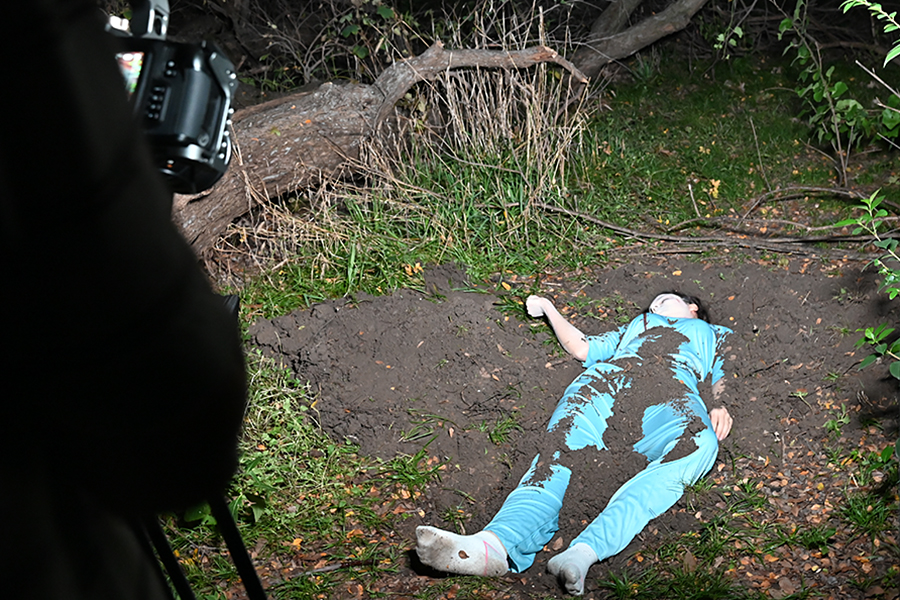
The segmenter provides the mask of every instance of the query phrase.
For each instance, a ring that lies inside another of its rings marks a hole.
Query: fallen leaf
[[[688,572],[695,572],[697,565],[697,560],[689,550],[684,553],[683,562],[684,570]]]
[[[790,595],[796,592],[796,587],[790,579],[786,577],[781,577],[778,581],[778,586],[786,595]]]

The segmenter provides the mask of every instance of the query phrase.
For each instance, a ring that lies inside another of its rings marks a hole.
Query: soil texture
[[[853,420],[842,433],[860,432],[859,420],[869,416],[880,417],[886,436],[896,438],[898,386],[880,364],[858,372],[857,365],[868,352],[854,348],[856,328],[900,321],[900,306],[878,293],[877,274],[857,262],[796,259],[774,263],[748,257],[734,262],[698,262],[680,258],[641,258],[563,276],[471,282],[460,267],[445,264],[425,271],[425,291],[401,290],[386,297],[359,296],[329,301],[250,326],[251,343],[310,383],[318,399],[314,410],[322,427],[336,439],[359,444],[360,452],[384,459],[423,452],[428,465],[441,465],[441,481],[428,487],[397,531],[414,548],[416,526],[426,524],[472,534],[483,527],[520,480],[547,436],[546,426],[562,392],[583,368],[560,349],[544,320],[528,318],[519,301],[532,292],[549,297],[587,335],[608,332],[635,317],[658,292],[676,290],[700,297],[709,307],[712,322],[732,328],[724,353],[727,386],[719,403],[705,397],[709,408],[724,404],[735,420],[731,435],[720,445],[719,466],[741,456],[781,464],[787,446],[820,453],[825,435],[823,424],[832,416],[820,399],[826,395],[848,406]],[[527,572],[510,578],[523,592],[563,594],[545,568],[547,559],[565,548],[573,537],[600,512],[611,494],[639,468],[640,457],[632,452],[581,452],[569,460],[594,465],[589,477],[573,477],[560,520],[560,531]],[[594,567],[587,580],[586,598],[603,569],[618,569],[643,544],[697,525],[695,517],[677,506],[657,519],[620,554]],[[641,417],[611,421],[609,433],[632,439]],[[410,577],[427,573],[410,552]]]

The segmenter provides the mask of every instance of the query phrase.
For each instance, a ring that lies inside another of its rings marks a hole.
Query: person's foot
[[[560,582],[568,593],[572,595],[582,595],[584,591],[584,581],[590,566],[597,562],[597,555],[589,546],[583,543],[577,543],[562,553],[550,559],[547,565],[547,569],[552,575],[557,576]]]
[[[416,551],[421,562],[437,570],[456,574],[490,576],[499,576],[508,572],[507,554],[502,544],[493,533],[486,531],[464,536],[427,526],[419,526],[416,531],[417,535],[417,544]]]

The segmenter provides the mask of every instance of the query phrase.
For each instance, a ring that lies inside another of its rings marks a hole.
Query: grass
[[[828,554],[828,543],[837,532],[835,527],[821,526],[815,526],[807,528],[794,532],[794,537],[799,545],[809,550],[815,550],[824,554]]]
[[[246,419],[240,467],[229,495],[243,538],[252,549],[257,540],[270,540],[256,563],[289,565],[299,554],[332,562],[353,561],[370,564],[373,572],[390,571],[399,559],[397,545],[383,543],[405,511],[391,512],[404,501],[418,497],[423,486],[437,478],[441,464],[427,464],[425,449],[413,456],[398,456],[387,462],[361,457],[351,445],[332,442],[315,423],[315,400],[307,387],[271,361],[256,354],[248,358],[252,392]],[[199,518],[189,523],[183,515],[171,515],[164,520],[169,537],[195,588],[205,597],[224,598],[222,586],[236,583],[236,575],[211,521],[203,507],[191,512]],[[342,579],[338,571],[288,579],[278,589],[281,598],[308,598],[310,594],[327,593]]]
[[[528,289],[511,289],[493,274],[576,273],[581,266],[603,262],[611,251],[634,242],[597,224],[596,220],[660,233],[703,234],[702,219],[735,218],[774,186],[832,186],[832,165],[807,146],[808,132],[793,117],[797,104],[784,63],[738,59],[710,74],[678,72],[677,65],[658,73],[651,54],[630,67],[641,77],[606,98],[612,110],[589,109],[566,121],[556,110],[565,91],[554,68],[540,67],[514,74],[485,71],[457,74],[413,91],[426,107],[441,107],[446,118],[438,132],[429,131],[421,114],[409,117],[407,138],[376,140],[363,150],[356,180],[330,182],[320,189],[266,203],[251,224],[232,227],[231,249],[262,269],[241,284],[245,321],[280,315],[323,299],[361,293],[386,294],[400,287],[424,289],[422,264],[456,262],[466,265],[475,287],[500,292],[502,312],[521,315]],[[261,356],[249,357],[252,395],[242,445],[241,468],[230,494],[245,539],[252,546],[261,539],[259,562],[291,573],[277,589],[278,598],[328,597],[348,576],[341,570],[306,575],[293,562],[299,554],[315,561],[364,561],[367,566],[353,574],[355,582],[391,572],[402,558],[392,530],[428,484],[438,480],[444,464],[429,462],[425,451],[384,462],[358,455],[356,447],[330,439],[316,424],[316,399],[306,385]],[[715,516],[696,531],[645,553],[646,560],[605,578],[600,584],[613,598],[759,598],[763,593],[739,586],[733,578],[746,565],[767,565],[766,557],[801,549],[812,557],[824,555],[852,531],[875,540],[885,533],[897,497],[875,491],[880,481],[896,481],[896,457],[848,452],[835,445],[831,459],[856,482],[843,490],[844,508],[822,523],[776,524],[763,478],[751,470],[693,486],[691,500]],[[223,585],[236,579],[207,512],[200,506],[186,522],[183,514],[166,518],[166,526],[185,566],[204,598],[224,598]],[[498,597],[498,583],[476,578],[435,579],[422,597]],[[576,295],[567,308],[583,316],[620,323],[635,310],[630,301],[614,296],[596,306]],[[838,197],[807,194],[809,225],[822,225],[847,215]],[[445,421],[438,415],[420,414],[405,436],[425,444]],[[757,227],[792,216],[782,203],[762,204],[746,221]],[[492,443],[503,444],[518,427],[512,415],[482,424]],[[466,503],[444,510],[444,521],[463,532],[468,515]],[[866,182],[898,191],[898,182],[876,178],[897,168],[896,157],[889,167],[866,173]],[[846,424],[841,413],[834,413],[832,442]],[[800,583],[786,598],[805,598],[811,592]],[[781,224],[783,233],[800,231],[803,227]]]
[[[618,599],[650,600],[658,598],[670,598],[674,600],[698,600],[758,598],[762,597],[748,592],[735,585],[723,571],[689,570],[682,568],[674,568],[670,570],[662,570],[646,571],[630,579],[623,573],[617,576],[611,575],[604,581],[599,582],[600,587],[611,590],[611,597]]]
[[[782,512],[769,502],[769,496],[760,491],[768,480],[748,458],[742,458],[731,464],[732,473],[757,471],[762,477],[747,476],[739,478],[718,475],[693,488],[681,503],[689,513],[699,510],[710,515],[693,530],[657,544],[645,544],[621,570],[607,572],[597,584],[609,592],[608,598],[625,599],[675,598],[680,599],[758,599],[774,597],[795,599],[817,597],[818,592],[802,580],[778,581],[777,596],[768,591],[774,580],[754,573],[775,573],[786,561],[810,561],[805,567],[811,578],[822,569],[815,563],[836,564],[827,562],[830,550],[851,544],[862,534],[869,536],[871,552],[879,547],[878,537],[896,524],[897,496],[893,486],[887,494],[863,487],[843,488],[839,480],[828,482],[826,495],[843,500],[843,506],[834,509],[828,523],[806,524],[802,519],[785,519]],[[896,583],[897,570],[889,565],[880,574],[864,577],[855,583],[864,590],[879,584],[888,589]],[[857,470],[853,462],[845,460],[838,475],[850,475],[851,481]],[[898,465],[882,463],[890,487]],[[755,585],[749,587],[735,583],[738,574]]]
[[[853,526],[855,530],[875,538],[889,527],[889,518],[896,507],[884,501],[884,497],[880,494],[869,492],[855,492],[846,494],[845,503],[841,510],[841,517]]]
[[[488,436],[492,443],[498,446],[508,441],[513,431],[522,429],[516,421],[515,415],[508,415],[498,421],[489,429]]]

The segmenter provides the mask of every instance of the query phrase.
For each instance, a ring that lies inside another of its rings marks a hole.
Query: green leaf
[[[395,14],[394,10],[390,7],[385,5],[380,5],[377,10],[377,12],[380,16],[386,20],[392,20],[395,18]]]
[[[900,56],[900,44],[896,45],[891,51],[889,51],[884,62],[884,67],[892,60],[898,56]]]
[[[876,330],[876,336],[879,341],[883,339],[888,336],[896,330],[892,327],[888,327],[887,324],[881,324]]]
[[[369,54],[368,48],[362,46],[356,45],[351,50],[358,58],[363,59],[367,58]]]
[[[835,83],[833,90],[833,96],[836,98],[843,94],[843,93],[847,91],[848,87],[843,81],[839,81]]]
[[[791,18],[786,18],[781,21],[779,28],[779,35],[780,35],[789,30],[792,29],[793,22]]]
[[[211,509],[207,503],[203,503],[202,505],[196,506],[185,511],[184,516],[185,521],[191,523],[198,522],[203,525],[214,525],[218,522],[211,513]]]
[[[896,379],[900,379],[900,361],[895,361],[890,365],[889,370],[890,374]]]
[[[342,30],[341,34],[345,39],[360,32],[361,28],[358,24],[352,24],[347,26]]]
[[[254,504],[250,507],[252,512],[253,522],[259,522],[265,512],[263,508],[258,506]]]
[[[882,111],[881,120],[882,124],[885,128],[890,129],[894,129],[900,122],[900,112],[887,108]]]
[[[862,360],[857,370],[861,370],[869,366],[876,361],[878,357],[874,354],[868,356]]]

